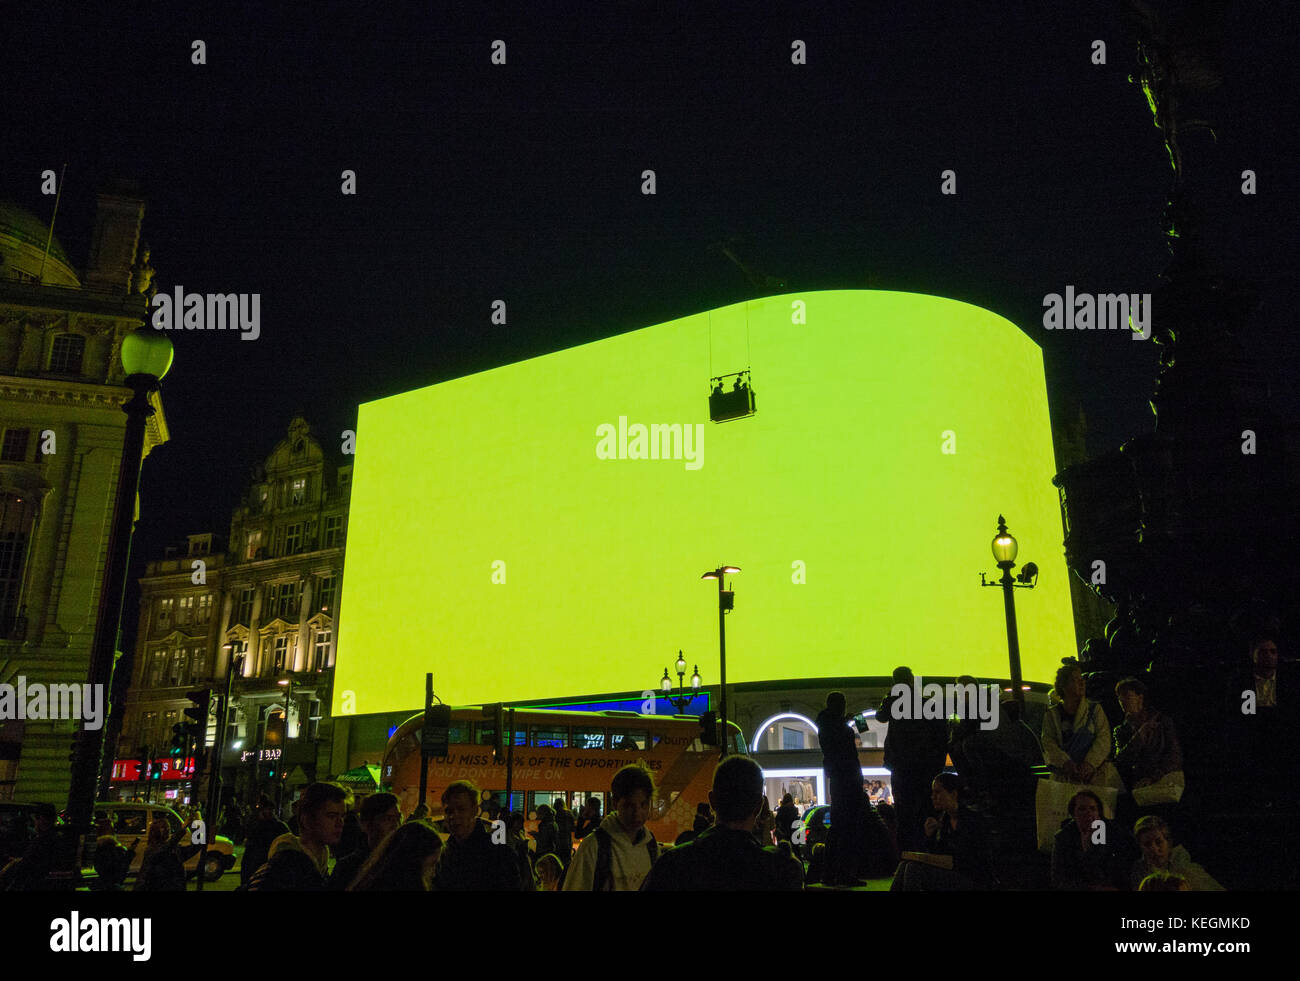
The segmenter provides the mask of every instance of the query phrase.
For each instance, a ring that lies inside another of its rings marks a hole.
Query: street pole
[[[428,782],[428,767],[429,757],[426,750],[427,742],[424,727],[428,725],[429,717],[429,711],[432,705],[433,693],[432,673],[426,673],[425,712],[424,724],[421,729],[421,761],[419,774],[418,805],[424,805],[426,802]]]
[[[276,786],[276,812],[282,817],[282,805],[286,772],[284,768],[287,764],[288,754],[289,728],[289,714],[293,685],[291,677],[286,687],[284,707],[284,734],[281,745],[281,756],[278,762],[278,776]]]
[[[1017,626],[1014,601],[1014,585],[1011,570],[1013,562],[999,562],[999,566],[1004,571],[1000,581],[1003,591],[1013,697],[1023,710],[1024,700]]]
[[[128,569],[147,419],[155,413],[147,395],[159,385],[156,377],[136,373],[126,378],[126,384],[133,390],[133,397],[122,407],[127,417],[106,554],[104,580],[100,595],[92,646],[88,682],[109,697]],[[69,885],[79,875],[80,844],[92,831],[93,806],[103,750],[102,729],[88,729],[83,726],[78,730],[68,800],[68,825],[72,840],[68,842],[62,871]]]
[[[729,741],[729,731],[727,725],[726,667],[725,654],[725,610],[723,598],[724,586],[723,581],[724,573],[721,567],[718,571],[720,654],[720,718],[719,722],[720,730],[719,734],[720,758],[726,758]]]
[[[207,802],[203,812],[204,835],[200,850],[196,891],[202,891],[204,882],[204,869],[209,837],[216,832],[219,821],[218,813],[221,796],[221,770],[225,747],[229,708],[235,671],[242,669],[243,655],[228,658],[224,692],[218,705],[216,741],[214,747],[214,759],[211,765]]]
[[[515,710],[512,706],[508,711],[507,718],[507,733],[508,737],[506,771],[506,809],[508,814],[512,811],[511,804],[514,745],[514,726]]]

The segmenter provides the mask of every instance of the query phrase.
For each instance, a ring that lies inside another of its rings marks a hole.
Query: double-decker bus
[[[653,775],[657,793],[647,825],[660,842],[670,842],[692,826],[697,804],[706,802],[720,748],[702,743],[700,720],[695,716],[646,715],[628,711],[581,712],[543,709],[514,709],[513,740],[507,731],[502,743],[513,744],[509,809],[524,812],[529,830],[535,830],[535,808],[560,796],[577,811],[589,796],[601,801],[601,816],[608,814],[610,781],[617,770],[630,763],[643,762]],[[480,707],[452,708],[448,754],[428,759],[427,801],[434,816],[440,812],[442,791],[455,780],[469,780],[506,806],[507,764],[494,762],[495,724]],[[423,712],[400,725],[389,740],[382,763],[381,784],[399,797],[402,812],[409,814],[418,804]],[[748,755],[742,732],[731,722],[729,754]]]

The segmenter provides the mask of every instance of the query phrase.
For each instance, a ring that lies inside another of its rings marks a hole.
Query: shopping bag
[[[1133,789],[1132,794],[1135,803],[1140,807],[1180,803],[1185,787],[1184,771],[1171,771],[1154,783]]]

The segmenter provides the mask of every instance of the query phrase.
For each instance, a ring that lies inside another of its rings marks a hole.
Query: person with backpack
[[[645,826],[655,791],[652,775],[642,764],[631,764],[620,769],[611,780],[611,810],[593,832],[583,839],[571,863],[563,884],[563,891],[637,891],[658,857],[658,843]]]

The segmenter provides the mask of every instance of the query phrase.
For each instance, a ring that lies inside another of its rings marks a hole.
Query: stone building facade
[[[244,658],[232,681],[232,704],[222,765],[225,784],[245,799],[261,791],[276,794],[326,775],[330,745],[329,721],[324,718],[332,682],[352,465],[331,462],[300,416],[262,464],[254,468],[247,493],[232,515],[227,550],[222,554],[211,554],[212,534],[190,536],[189,553],[151,563],[141,583],[141,604],[135,669],[128,701],[123,746],[169,745],[171,729],[191,703],[186,692],[204,687],[223,691],[233,658]],[[206,583],[195,583],[194,562],[204,558]],[[207,734],[209,747],[215,742],[215,716]],[[135,789],[119,777],[123,795]],[[180,779],[164,789],[185,790]]]
[[[87,681],[127,418],[121,407],[133,394],[125,384],[120,352],[123,339],[142,324],[148,297],[133,288],[144,203],[128,185],[116,185],[99,195],[89,263],[79,274],[45,224],[18,207],[0,204],[0,684],[83,685]],[[69,756],[78,720],[65,718],[0,718],[0,798],[66,805],[70,776]],[[168,439],[168,428],[157,391],[145,434],[144,455]]]

